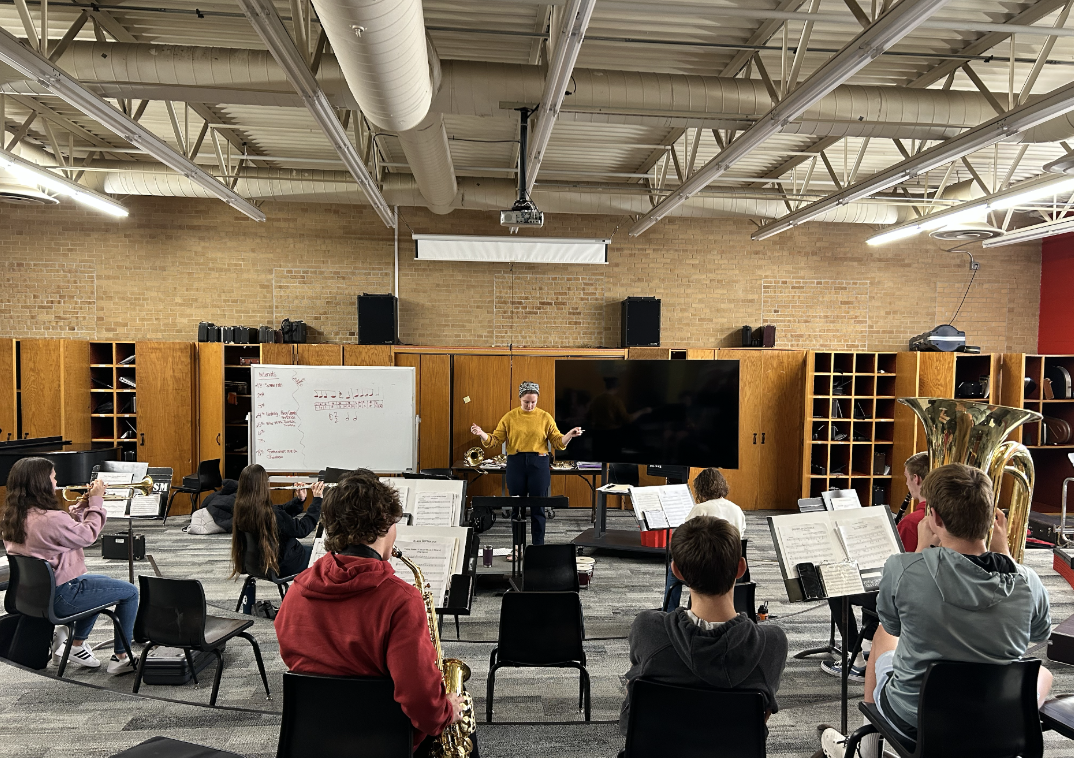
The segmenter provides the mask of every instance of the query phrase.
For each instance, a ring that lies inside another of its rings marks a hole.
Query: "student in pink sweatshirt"
[[[54,610],[61,618],[91,608],[114,603],[121,628],[115,629],[114,653],[107,666],[107,672],[114,675],[134,672],[134,665],[124,651],[121,633],[130,641],[138,605],[138,590],[133,584],[106,576],[86,573],[83,548],[94,544],[107,519],[103,505],[104,483],[96,480],[87,494],[66,512],[61,508],[56,496],[57,483],[53,464],[47,459],[34,457],[19,460],[12,467],[7,480],[6,503],[0,515],[0,532],[8,553],[45,559],[52,565],[57,583]],[[97,668],[101,665],[86,641],[95,623],[96,615],[76,622],[69,660],[88,668]],[[58,664],[67,636],[67,629],[60,626],[53,644],[54,661]]]

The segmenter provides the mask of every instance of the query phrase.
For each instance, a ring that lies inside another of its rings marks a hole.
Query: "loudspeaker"
[[[621,347],[660,346],[660,300],[654,297],[630,297],[622,301],[621,324]]]
[[[358,323],[358,343],[366,345],[381,344],[398,344],[398,299],[392,294],[372,294],[364,293],[357,298]]]

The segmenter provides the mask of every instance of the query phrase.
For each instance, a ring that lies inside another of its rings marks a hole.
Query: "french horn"
[[[464,460],[466,465],[472,467],[478,467],[485,459],[483,448],[477,447],[472,447],[465,452]]]

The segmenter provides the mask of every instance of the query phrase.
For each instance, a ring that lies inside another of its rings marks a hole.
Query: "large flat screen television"
[[[605,462],[738,468],[739,406],[739,361],[728,360],[556,360],[555,420],[562,432],[580,425],[585,434],[571,441],[567,449],[556,453],[558,459]]]

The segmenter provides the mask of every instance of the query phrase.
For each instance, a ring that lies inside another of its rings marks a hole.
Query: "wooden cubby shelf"
[[[892,484],[896,367],[896,353],[864,352],[810,351],[807,356],[805,440],[804,445],[809,454],[803,456],[802,497],[817,497],[825,490],[854,488],[864,506],[891,504]]]
[[[89,342],[90,398],[90,440],[97,447],[120,447],[122,454],[137,455],[138,438],[137,403],[137,367],[135,342]]]

